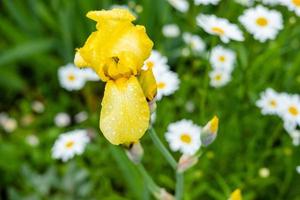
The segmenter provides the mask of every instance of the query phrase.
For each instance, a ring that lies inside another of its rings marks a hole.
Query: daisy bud
[[[136,142],[138,143],[134,143],[131,145],[129,147],[126,151],[126,153],[128,157],[132,162],[136,164],[140,163],[141,160],[143,156],[144,152],[142,145],[141,146],[140,142]]]
[[[240,189],[236,189],[235,191],[231,193],[230,198],[227,200],[242,200],[241,190]]]
[[[177,172],[181,173],[184,172],[195,165],[198,161],[198,156],[194,155],[188,155],[184,154],[180,157],[179,162],[177,168]]]
[[[166,191],[164,188],[161,188],[158,193],[155,193],[154,196],[159,200],[175,200],[174,196]]]
[[[208,122],[203,129],[201,135],[201,141],[204,146],[208,146],[209,145],[216,139],[217,135],[219,121],[218,117],[214,116],[213,119]]]

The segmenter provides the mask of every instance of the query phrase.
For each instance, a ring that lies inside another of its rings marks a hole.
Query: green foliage
[[[18,129],[10,134],[0,130],[0,199],[32,200],[37,199],[103,199],[112,200],[135,199],[151,199],[143,180],[136,168],[128,159],[121,148],[110,145],[98,131],[100,104],[104,88],[102,83],[88,83],[81,92],[67,92],[59,86],[57,78],[57,67],[73,61],[75,47],[80,47],[94,28],[95,23],[84,16],[89,10],[108,9],[114,4],[126,4],[128,1],[95,0],[1,0],[0,5],[0,70],[1,110],[16,118],[19,124]],[[208,74],[210,67],[206,57],[193,56],[185,57],[180,56],[183,43],[180,39],[167,39],[162,36],[161,29],[165,23],[177,23],[182,31],[188,31],[201,36],[210,49],[219,43],[218,39],[203,32],[195,23],[195,16],[199,13],[212,13],[236,23],[244,8],[232,1],[222,1],[218,7],[208,6],[193,6],[187,14],[178,13],[165,0],[142,0],[134,2],[143,7],[136,23],[145,25],[150,36],[158,50],[168,57],[172,69],[178,73],[181,80],[180,89],[170,97],[166,97],[158,103],[156,122],[154,126],[163,141],[165,131],[169,123],[184,118],[190,119],[199,124],[204,124],[214,115],[218,115],[220,119],[219,135],[215,143],[208,148],[198,164],[186,173],[184,200],[207,199],[225,200],[235,188],[241,188],[245,199],[284,199],[295,200],[300,199],[300,179],[294,168],[299,164],[300,149],[292,146],[290,137],[284,131],[282,122],[275,117],[263,116],[255,105],[259,93],[269,86],[279,91],[300,93],[300,21],[298,16],[295,23],[290,23],[295,14],[282,7],[275,8],[282,12],[284,17],[284,28],[279,34],[276,40],[264,43],[257,42],[246,32],[246,42],[233,42],[228,45],[237,52],[238,62],[233,74],[233,79],[225,88],[214,89],[209,86]],[[92,142],[88,146],[84,154],[64,163],[51,159],[51,148],[59,134],[75,128],[88,128],[95,130]],[[141,139],[145,152],[143,163],[158,184],[172,193],[175,186],[173,171],[153,144],[148,134]],[[56,128],[52,120],[57,112],[67,112],[73,115],[83,110],[89,111],[89,120],[78,125],[74,123],[68,128]],[[34,100],[40,100],[46,105],[45,113],[39,114],[32,111],[30,103]],[[36,148],[26,144],[26,136],[36,134],[41,142]],[[261,167],[269,167],[271,176],[263,179],[257,174]],[[194,102],[196,111],[189,113],[185,108],[186,102]],[[29,124],[25,123],[26,117],[33,121]],[[177,160],[180,154],[175,154]]]

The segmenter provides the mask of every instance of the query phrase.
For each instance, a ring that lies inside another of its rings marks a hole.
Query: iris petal
[[[100,128],[107,140],[113,144],[117,145],[120,144],[136,142],[143,136],[149,125],[150,111],[145,97],[142,89],[136,77],[132,76],[129,78],[120,78],[115,81],[109,80],[106,85],[105,90],[104,97],[102,101],[102,108],[100,118]]]

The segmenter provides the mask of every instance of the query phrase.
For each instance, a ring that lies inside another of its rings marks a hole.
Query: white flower
[[[247,30],[249,32],[253,35],[255,39],[259,40],[260,42],[264,42],[269,39],[273,40],[274,39],[275,39],[278,33],[283,27],[283,21],[282,16],[280,12],[274,10],[270,10],[264,7],[259,5],[254,8],[247,9],[242,16],[239,17],[239,20]]]
[[[300,17],[300,0],[279,0],[281,4],[287,7],[290,11],[294,11],[298,17],[299,15]]]
[[[93,69],[89,68],[81,68],[80,70],[79,68],[81,76],[87,81],[99,81],[100,79],[96,72]]]
[[[40,113],[44,112],[45,108],[43,103],[39,101],[33,101],[31,105],[32,109],[37,113]]]
[[[293,130],[289,132],[288,132],[291,137],[293,141],[293,145],[295,146],[299,146],[300,144],[300,131],[295,129],[296,130]]]
[[[193,113],[195,109],[195,105],[193,101],[187,101],[185,105],[185,108],[187,112],[192,113]]]
[[[201,128],[193,123],[192,121],[183,119],[183,120],[173,123],[172,123],[168,126],[168,130],[165,136],[169,144],[172,151],[179,151],[184,154],[191,155],[195,154],[199,149],[201,145],[201,141],[200,136],[201,132]]]
[[[143,66],[142,68],[143,70],[147,70],[148,68],[152,68],[154,75],[158,76],[160,74],[164,72],[169,70],[170,67],[168,66],[167,61],[167,57],[161,55],[158,51],[154,50],[152,50],[150,57],[145,61]]]
[[[70,116],[66,113],[61,112],[61,113],[56,114],[55,118],[54,119],[55,125],[58,127],[65,127],[69,125],[71,121],[71,120]]]
[[[296,126],[297,124],[300,125],[300,97],[297,95],[291,95],[283,94],[283,103],[281,104],[280,113],[281,116],[283,120],[295,125]]]
[[[82,111],[78,113],[74,116],[74,118],[76,123],[80,123],[86,120],[87,120],[88,116],[87,112],[83,111]]]
[[[211,4],[216,5],[221,1],[219,0],[194,0],[196,6],[197,5],[201,5],[199,4],[207,5]]]
[[[90,140],[89,138],[86,130],[76,130],[61,134],[57,140],[56,140],[54,145],[52,149],[52,157],[55,159],[60,159],[65,162],[66,161],[72,158],[76,155],[81,155],[84,151],[86,146],[89,142]]]
[[[273,114],[277,114],[278,115],[280,111],[282,102],[282,95],[278,94],[277,92],[270,88],[267,88],[266,91],[265,91],[260,94],[260,98],[256,103],[256,105],[260,108],[263,115]]]
[[[38,145],[39,144],[39,140],[37,136],[33,135],[29,135],[26,137],[26,141],[29,145],[34,147]]]
[[[189,4],[187,0],[168,0],[169,3],[176,9],[181,12],[185,12],[184,13],[188,11],[189,7]]]
[[[17,128],[18,124],[16,120],[16,119],[8,117],[4,122],[2,125],[3,129],[7,132],[10,133],[12,132]]]
[[[244,6],[252,6],[254,2],[254,0],[235,0],[236,2]]]
[[[163,26],[162,31],[163,35],[166,37],[175,38],[173,37],[178,37],[180,35],[180,31],[179,27],[175,24],[167,24]]]
[[[210,85],[213,87],[218,88],[226,85],[231,79],[231,73],[228,71],[220,69],[215,69],[209,73],[210,81]]]
[[[236,59],[236,55],[235,52],[229,49],[227,49],[219,45],[212,49],[210,57],[210,62],[213,68],[216,69],[222,69],[226,71],[230,72],[233,70]]]
[[[69,91],[75,90],[79,90],[83,87],[85,83],[85,79],[84,78],[81,74],[80,69],[76,68],[73,64],[68,64],[65,66],[63,66],[58,69],[58,76],[61,87],[62,87]]]
[[[221,40],[225,43],[227,43],[231,40],[242,41],[244,40],[243,34],[237,25],[230,23],[227,19],[221,18],[219,18],[214,15],[207,15],[199,14],[196,19],[197,21],[197,25],[203,28],[206,32],[210,34],[219,36]]]
[[[155,75],[155,77],[157,84],[157,97],[156,95],[157,100],[162,100],[160,99],[164,96],[168,96],[174,93],[179,87],[180,81],[177,74],[175,72],[169,71],[165,71],[165,72],[158,75]]]
[[[273,5],[271,6],[275,5],[278,5],[280,2],[280,0],[256,0],[262,2],[264,4],[269,5]]]
[[[300,166],[297,166],[296,169],[297,173],[300,174]]]
[[[269,169],[264,167],[264,168],[259,169],[259,175],[261,178],[265,178],[269,177],[270,173],[270,170]]]
[[[201,37],[197,36],[198,35],[193,35],[189,33],[185,32],[187,33],[183,33],[183,38],[184,42],[194,51],[197,52],[203,52],[205,50],[206,46]]]

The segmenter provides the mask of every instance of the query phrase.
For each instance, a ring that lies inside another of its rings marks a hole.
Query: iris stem
[[[158,136],[156,132],[153,127],[150,127],[149,129],[149,133],[152,140],[155,145],[159,150],[168,162],[172,167],[175,171],[177,167],[177,163],[176,161],[168,150],[161,141]]]
[[[157,185],[153,180],[144,167],[141,163],[140,163],[136,165],[139,171],[142,175],[147,186],[150,191],[154,196],[160,192],[160,187],[158,186]]]
[[[176,183],[175,198],[177,200],[181,200],[183,195],[184,185],[184,174],[182,173],[177,172],[176,175]]]

